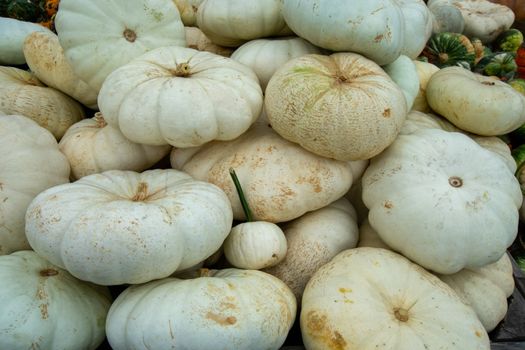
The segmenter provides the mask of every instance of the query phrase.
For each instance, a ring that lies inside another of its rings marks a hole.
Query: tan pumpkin
[[[426,98],[426,89],[428,82],[433,74],[438,71],[440,71],[438,67],[431,63],[415,60],[414,61],[419,79],[419,90],[418,94],[415,99],[412,109],[418,111],[426,113],[430,112],[431,110]]]
[[[220,56],[230,57],[234,50],[235,49],[231,48],[220,46],[212,42],[199,28],[195,27],[190,27],[186,26],[185,29],[187,45],[190,48],[200,51],[206,51],[217,54],[222,55]]]

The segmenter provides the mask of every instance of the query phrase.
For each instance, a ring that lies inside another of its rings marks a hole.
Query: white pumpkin
[[[235,0],[204,0],[198,7],[196,17],[196,24],[213,42],[221,46],[236,47],[247,41],[255,39],[279,35],[287,35],[291,34],[281,14],[282,0],[259,0],[255,1]]]
[[[433,33],[451,32],[454,33],[463,33],[465,26],[465,20],[462,13],[453,3],[454,0],[428,0],[427,5],[433,17]]]
[[[214,185],[192,179],[188,174],[171,169],[156,169],[141,173],[114,170],[84,177],[71,184],[53,187],[41,193],[31,202],[26,215],[26,236],[31,246],[37,253],[81,279],[103,285],[130,283],[135,284],[169,276],[173,272],[190,267],[206,259],[220,247],[231,229],[232,221],[231,207],[225,194]]]
[[[452,275],[438,275],[438,277],[454,289],[456,293],[462,297],[465,303],[473,308],[484,327],[488,332],[492,331],[507,314],[508,304],[507,299],[514,291],[514,281],[512,264],[508,255],[504,254],[499,260],[494,263],[487,265],[477,269],[464,269]]]
[[[221,56],[230,57],[234,50],[235,49],[217,45],[212,42],[199,28],[195,27],[185,27],[186,39],[188,47],[200,51],[205,51],[221,55]]]
[[[20,65],[26,63],[23,50],[23,46],[26,36],[33,32],[39,32],[52,33],[49,29],[37,24],[6,17],[0,17],[0,65]]]
[[[318,270],[309,281],[304,292],[301,306],[300,323],[302,338],[307,349],[375,349],[379,348],[394,349],[457,349],[486,350],[490,349],[489,337],[473,310],[462,302],[455,292],[447,285],[436,277],[402,256],[391,251],[379,248],[356,248],[343,251]]]
[[[72,125],[66,132],[59,143],[59,148],[66,156],[71,166],[71,178],[78,179],[85,176],[110,170],[123,170],[144,171],[159,161],[170,152],[171,146],[151,146],[135,143],[129,140],[116,128],[107,125],[101,113],[96,113],[94,117],[85,119]]]
[[[282,228],[285,234],[288,246],[287,252],[283,261],[276,265],[262,270],[277,277],[290,287],[299,302],[307,282],[316,271],[343,250],[356,247],[358,237],[358,230],[355,210],[346,199],[342,198],[325,207],[309,212],[294,220],[284,224]]]
[[[55,25],[59,40],[66,57],[76,74],[98,92],[105,78],[114,70],[140,55],[155,48],[172,45],[186,46],[184,27],[177,8],[172,0],[93,0],[86,2],[82,0],[62,0],[55,18]]]
[[[245,132],[261,113],[263,101],[262,92],[255,74],[251,69],[229,58],[210,53],[182,47],[170,46],[150,51],[111,73],[104,82],[98,97],[99,108],[110,126],[118,127],[127,138],[135,142],[153,145],[164,145],[169,144],[181,148],[198,146],[213,140],[231,140]]]
[[[265,90],[268,83],[275,71],[288,61],[293,58],[299,57],[306,54],[320,54],[320,49],[311,44],[307,41],[298,37],[276,37],[272,38],[257,39],[249,41],[238,48],[232,53],[231,58],[252,68],[257,75],[263,91]]]
[[[199,6],[204,0],[173,0],[179,11],[180,15],[182,21],[185,26],[196,26],[196,14]]]
[[[401,54],[396,60],[382,67],[385,71],[401,89],[405,95],[407,110],[411,110],[415,100],[420,90],[419,76],[414,61],[407,56]]]
[[[414,110],[426,113],[431,112],[431,108],[428,104],[426,97],[426,90],[428,82],[433,74],[440,70],[438,67],[431,63],[421,61],[417,60],[413,60],[415,65],[419,80],[419,90],[411,110]]]
[[[0,348],[12,350],[41,349],[97,349],[105,337],[105,320],[112,301],[108,289],[90,284],[77,279],[64,270],[51,264],[32,251],[20,251],[0,257],[0,300],[3,306],[0,315]]]
[[[6,114],[16,114],[23,115],[33,120],[48,130],[59,140],[70,126],[84,118],[84,110],[81,104],[65,94],[51,87],[47,87],[43,84],[30,72],[13,67],[0,67],[0,107]]]
[[[170,278],[130,287],[120,294],[112,305],[108,315],[106,329],[109,342],[113,350],[123,350],[134,349],[139,350],[176,348],[181,349],[220,350],[232,349],[241,350],[277,349],[281,347],[295,319],[297,307],[294,296],[285,284],[271,275],[255,270],[227,269],[213,272],[198,278],[185,280]]]
[[[228,142],[212,142],[200,147],[188,149],[173,149],[171,156],[171,164],[173,168],[183,170],[197,179],[213,183],[225,191],[232,205],[235,219],[240,220],[246,219],[234,185],[230,178],[229,168],[235,169],[247,200],[253,213],[253,219],[277,223],[292,220],[307,212],[321,208],[343,196],[352,185],[352,167],[349,162],[343,162],[318,156],[297,145],[285,140],[273,131],[271,127],[261,121],[256,123],[246,132],[236,139]]]
[[[98,109],[97,104],[97,95],[98,91],[96,91],[79,78],[73,71],[72,67],[65,57],[57,35],[51,32],[33,32],[26,37],[23,47],[24,56],[31,71],[40,81],[49,86],[61,91],[71,97],[92,109]]]
[[[378,156],[372,159],[362,178],[363,200],[370,211],[368,217],[370,223],[387,245],[425,268],[444,274],[452,274],[464,268],[477,268],[497,261],[516,238],[518,227],[518,210],[523,199],[518,181],[502,159],[494,153],[481,147],[467,136],[460,133],[443,131],[438,129],[422,129],[407,135],[400,135],[390,147]]]
[[[4,156],[0,157],[0,255],[8,254],[15,251],[30,248],[25,235],[25,213],[29,204],[37,194],[50,187],[69,182],[70,166],[65,156],[59,151],[56,139],[45,129],[41,127],[35,122],[26,117],[15,115],[2,115],[0,119],[0,153]]]
[[[460,67],[445,67],[433,74],[427,84],[426,95],[429,106],[437,113],[448,119],[452,123],[463,130],[485,136],[495,136],[509,133],[525,123],[525,96],[514,89],[508,84],[495,78],[481,75]]]
[[[320,47],[335,51],[352,52],[361,54],[381,65],[393,62],[402,54],[414,59],[421,53],[432,32],[432,16],[425,3],[421,0],[371,0],[363,1],[341,0],[330,1],[316,0],[284,0],[282,13],[289,27],[299,36]]]
[[[382,68],[372,61],[358,54],[352,53],[339,53],[328,56],[311,54],[290,60],[272,76],[265,92],[265,109],[273,129],[287,140],[297,143],[309,151],[322,156],[346,161],[369,159],[384,150],[396,137],[406,116],[408,109],[404,93]]]

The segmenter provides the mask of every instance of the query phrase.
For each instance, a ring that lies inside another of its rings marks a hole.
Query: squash
[[[25,213],[32,199],[42,191],[53,186],[69,182],[70,167],[66,158],[59,150],[56,140],[51,133],[27,117],[16,115],[1,115],[0,120],[0,151],[3,155],[0,162],[0,256],[19,250],[30,249],[25,233]]]
[[[152,145],[164,145],[169,144],[179,148],[195,147],[214,140],[231,140],[243,134],[260,114],[263,103],[262,91],[255,73],[249,68],[232,59],[207,52],[176,46],[169,46],[150,51],[112,72],[105,80],[99,93],[98,100],[99,107],[109,125],[119,128],[124,135],[132,141]]]
[[[181,19],[185,27],[186,26],[196,26],[196,14],[199,6],[204,0],[173,0],[180,14]]]
[[[295,319],[297,307],[294,296],[286,285],[275,277],[258,270],[225,269],[217,271],[203,271],[202,277],[187,279],[168,278],[130,287],[123,291],[111,306],[107,320],[107,335],[110,346],[113,350],[141,349],[168,349],[175,344],[176,348],[207,350],[225,349],[248,350],[278,349],[282,346]]]
[[[311,44],[307,41],[298,37],[276,37],[278,38],[256,39],[247,42],[239,47],[232,53],[231,58],[252,68],[257,75],[263,91],[266,89],[268,82],[277,69],[291,59],[297,57],[308,54],[320,54],[320,49]]]
[[[428,82],[426,93],[428,103],[433,110],[447,119],[462,130],[485,136],[496,136],[508,133],[525,123],[525,97],[515,90],[509,85],[497,79],[474,73],[460,67],[447,67],[434,74]]]
[[[525,18],[525,7],[523,1],[519,0],[489,0],[489,1],[505,6],[509,7],[514,13],[515,15],[515,21],[523,21]]]
[[[173,1],[161,0],[117,0],[113,1],[97,0],[86,2],[82,0],[62,0],[55,20],[55,24],[60,44],[76,75],[98,92],[105,78],[114,70],[142,54],[155,48],[172,45],[181,46],[186,46],[185,32],[179,13]]]
[[[284,259],[287,251],[287,240],[281,228],[276,224],[264,221],[253,221],[250,207],[245,197],[240,183],[234,169],[230,169],[230,173],[243,208],[247,221],[234,226],[225,240],[223,244],[223,251],[227,261],[235,267],[246,269],[260,269],[276,265]]]
[[[431,63],[418,60],[413,60],[415,65],[419,80],[419,90],[412,107],[412,110],[419,111],[425,113],[432,111],[426,99],[426,89],[428,82],[433,74],[439,70],[437,66]]]
[[[27,64],[34,75],[47,86],[52,87],[66,94],[91,109],[98,109],[97,104],[97,95],[98,91],[96,91],[79,78],[74,72],[70,64],[65,57],[57,35],[53,33],[39,32],[33,32],[26,37],[23,47],[23,51]]]
[[[440,68],[457,65],[469,69],[474,65],[476,57],[475,49],[469,38],[464,35],[457,33],[443,32],[432,35],[422,53],[422,55],[428,59],[428,62],[433,64]]]
[[[492,54],[491,54],[484,57],[477,63],[473,70],[474,72],[488,76],[495,76],[499,78],[503,81],[507,81],[512,79],[517,72],[518,67],[515,61],[514,54],[507,52],[497,52]]]
[[[380,153],[395,139],[408,111],[406,98],[402,90],[386,73],[382,68],[372,61],[356,53],[337,53],[329,56],[310,54],[290,60],[273,75],[268,84],[265,94],[265,109],[273,129],[284,138],[301,146],[307,150],[318,155],[343,161],[368,159]]]
[[[522,44],[523,44],[524,40],[523,33],[522,35],[521,31],[515,28],[511,28],[503,32],[498,35],[492,44],[495,51],[511,52],[515,53]]]
[[[15,19],[12,18],[0,17],[0,33],[3,33],[0,37],[0,65],[21,65],[26,63],[23,51],[23,44],[26,37],[29,34],[36,31],[49,33],[50,30],[40,25]]]
[[[186,39],[188,47],[200,51],[206,51],[227,57],[230,57],[234,50],[235,49],[217,45],[212,42],[199,28],[195,27],[185,27]]]
[[[312,276],[305,289],[301,303],[300,325],[302,337],[306,349],[373,349],[377,348],[402,349],[490,349],[489,337],[473,310],[462,302],[455,292],[447,285],[431,274],[402,256],[386,249],[362,247],[343,251],[322,267]]]
[[[401,89],[405,96],[407,109],[408,110],[412,109],[415,100],[419,92],[419,77],[416,66],[411,59],[405,55],[401,55],[393,62],[382,67],[390,77]]]
[[[204,0],[198,7],[196,15],[196,24],[215,44],[230,47],[237,47],[250,40],[279,35],[288,35],[292,34],[286,24],[281,13],[282,0],[262,0],[247,2],[244,0]]]
[[[14,350],[37,349],[97,349],[105,337],[105,320],[111,304],[111,297],[108,289],[78,280],[62,269],[50,263],[32,251],[26,250],[16,252],[9,255],[0,256],[0,277],[3,282],[0,287],[0,299],[3,303],[3,311],[0,315],[0,348]]]
[[[464,29],[465,23],[463,16],[461,12],[457,7],[453,6],[451,0],[429,0],[426,2],[429,9],[433,16],[433,33],[441,33],[445,32],[462,33]]]
[[[73,183],[54,187],[40,193],[29,205],[26,215],[26,236],[32,248],[40,255],[80,279],[103,285],[113,285],[126,283],[137,284],[168,276],[178,270],[183,270],[203,261],[219,248],[230,231],[232,223],[231,205],[223,191],[211,184],[195,180],[187,174],[171,169],[154,169],[142,173],[114,170],[86,176]]]
[[[300,303],[305,286],[308,281],[316,271],[343,250],[356,247],[358,232],[356,212],[351,204],[344,197],[334,202],[320,209],[306,213],[300,217],[281,225],[286,237],[288,248],[284,260],[274,266],[262,270],[277,277],[288,285]]]
[[[340,0],[327,2],[319,0],[284,0],[282,12],[287,24],[297,35],[322,48],[340,52],[353,52],[365,56],[380,65],[384,65],[394,61],[402,54],[414,59],[420,54],[432,32],[432,16],[430,11],[422,0],[405,0],[401,2],[390,0],[374,0],[362,1]]]
[[[171,146],[151,146],[134,143],[124,137],[119,130],[107,125],[101,113],[97,112],[93,118],[88,118],[74,124],[68,129],[60,141],[58,146],[67,158],[71,166],[71,178],[78,179],[85,176],[110,170],[124,170],[143,171],[149,168],[159,161],[170,152]]]
[[[13,18],[21,21],[30,22],[35,22],[44,15],[44,8],[39,5],[40,0],[13,0],[9,1],[3,0],[4,5],[1,5],[0,16],[5,17]]]
[[[513,12],[509,7],[494,3],[487,0],[452,0],[453,5],[458,8],[461,12],[465,21],[465,27],[462,33],[468,37],[475,37],[480,39],[484,44],[492,43],[497,37],[501,33],[509,29],[515,20],[515,16]]]
[[[0,107],[6,114],[18,114],[26,116],[35,121],[41,126],[48,130],[59,140],[70,126],[84,118],[85,114],[84,110],[80,103],[63,93],[50,87],[46,87],[43,83],[38,80],[33,73],[13,67],[0,67]]]
[[[231,203],[235,220],[246,220],[245,216],[233,183],[229,177],[229,169],[234,168],[244,189],[244,193],[253,213],[253,219],[277,223],[292,220],[310,211],[322,208],[346,194],[352,183],[353,177],[352,166],[347,162],[343,162],[318,156],[282,138],[267,124],[257,122],[247,131],[235,140],[223,142],[215,141],[199,147],[188,149],[180,149],[174,148],[171,154],[171,164],[173,168],[182,170],[197,179],[215,184],[225,191]]]
[[[519,183],[502,158],[491,151],[484,149],[467,136],[456,132],[448,132],[437,129],[421,129],[407,135],[401,134],[387,150],[372,159],[362,178],[363,200],[369,210],[368,221],[388,246],[425,268],[443,274],[452,274],[464,268],[476,268],[498,261],[516,237],[518,224],[518,211],[523,201]]]

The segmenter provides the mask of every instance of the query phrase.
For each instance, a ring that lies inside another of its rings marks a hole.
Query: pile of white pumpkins
[[[61,0],[55,23],[57,34],[35,24],[0,17],[0,179],[0,349],[96,349],[106,338],[112,349],[250,349],[280,349],[297,320],[305,349],[490,349],[489,333],[504,318],[514,285],[511,262],[505,251],[516,238],[523,197],[508,146],[498,137],[525,124],[525,97],[504,82],[457,67],[441,68],[416,60],[436,27],[436,17],[423,0]],[[438,5],[460,7],[466,18],[496,22],[495,14],[512,10],[483,0],[440,0]],[[113,301],[109,286],[125,289]],[[501,31],[513,24],[508,20],[497,28]]]

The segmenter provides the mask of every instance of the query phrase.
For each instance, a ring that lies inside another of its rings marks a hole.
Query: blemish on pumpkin
[[[394,206],[392,202],[387,200],[387,201],[384,202],[383,206],[388,209],[392,209]]]
[[[45,304],[40,304],[39,306],[42,319],[47,319],[49,317],[48,310],[48,305],[47,303]]]
[[[382,117],[389,118],[391,115],[391,110],[392,109],[388,108],[384,110],[382,114],[384,116]]]
[[[309,311],[306,317],[306,326],[309,331],[311,336],[320,339],[324,344],[324,348],[334,350],[344,350],[347,344],[343,336],[337,331],[332,332],[329,327],[327,323],[327,317],[324,315],[318,315],[316,311]]]
[[[345,293],[349,293],[352,292],[352,289],[348,288],[345,288],[341,287],[340,289],[339,287],[339,292],[345,294]]]
[[[148,184],[144,182],[139,182],[136,194],[130,199],[133,201],[144,201],[148,196]]]
[[[379,42],[383,39],[384,35],[382,34],[377,35],[374,39],[374,42],[378,43]]]
[[[60,273],[57,270],[50,268],[42,270],[39,272],[40,276],[44,277],[48,277],[57,275]]]
[[[170,335],[171,339],[175,339],[172,328],[171,321],[170,319],[168,322],[168,323]]]
[[[480,338],[482,337],[482,332],[481,332],[478,330],[476,330],[475,333],[476,336]]]
[[[206,318],[211,320],[221,325],[226,326],[232,325],[236,323],[236,317],[232,316],[224,317],[220,315],[210,312],[206,313]]]

